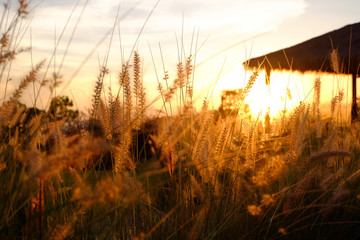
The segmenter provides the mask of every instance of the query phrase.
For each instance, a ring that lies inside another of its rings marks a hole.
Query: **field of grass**
[[[177,65],[177,77],[173,80],[164,75],[163,87],[159,86],[159,98],[163,103],[163,115],[151,118],[146,115],[148,105],[141,79],[141,59],[139,53],[135,52],[130,62],[119,70],[120,94],[114,95],[102,87],[107,73],[106,65],[100,70],[94,90],[91,111],[85,117],[70,109],[71,100],[60,96],[54,98],[48,109],[32,108],[18,102],[24,90],[38,80],[38,72],[44,67],[44,61],[33,67],[10,97],[1,103],[0,114],[0,239],[7,239],[360,239],[360,207],[360,125],[356,122],[350,126],[338,121],[343,92],[337,93],[331,104],[331,118],[321,119],[320,98],[321,79],[314,79],[314,95],[311,101],[302,103],[270,121],[266,116],[249,118],[243,101],[257,78],[257,71],[250,77],[239,101],[231,113],[225,114],[213,109],[205,98],[201,111],[197,112],[193,106],[192,71],[194,67],[192,55]],[[5,69],[21,51],[13,47],[12,34],[17,27],[16,22],[27,14],[26,1],[21,1],[15,22],[5,31],[1,32],[0,49],[0,68]],[[177,115],[170,115],[170,108],[178,109]],[[10,81],[2,71],[2,81]],[[177,105],[170,99],[176,99]]]

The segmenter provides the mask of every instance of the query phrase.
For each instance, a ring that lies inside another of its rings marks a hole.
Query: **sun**
[[[274,118],[280,114],[283,110],[287,108],[287,102],[291,101],[291,90],[287,88],[287,84],[281,81],[276,81],[270,82],[270,86],[265,84],[265,73],[261,72],[258,77],[255,83],[251,89],[249,94],[246,99],[245,102],[249,104],[250,112],[254,117],[259,115],[264,116],[266,112],[269,112],[270,117]]]
[[[253,86],[251,87],[250,91],[244,100],[244,103],[247,104],[249,111],[253,118],[264,118],[267,112],[272,119],[282,116],[284,110],[291,111],[299,102],[304,100],[311,90],[312,84],[311,80],[304,91],[298,91],[306,86],[301,86],[302,80],[302,76],[297,74],[284,71],[274,71],[272,73],[269,86],[265,84],[265,71],[260,71]],[[218,85],[221,91],[218,98],[220,106],[224,109],[230,109],[236,106],[229,106],[236,103],[236,97],[246,85],[251,72],[234,71],[230,73],[222,79],[222,82]],[[238,76],[246,76],[242,78]]]

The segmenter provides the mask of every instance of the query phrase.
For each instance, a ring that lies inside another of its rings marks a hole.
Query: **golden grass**
[[[344,95],[342,90],[333,99],[331,107],[332,117],[326,126],[321,118],[320,97],[321,80],[316,78],[313,102],[302,102],[293,111],[285,111],[280,119],[270,119],[269,113],[265,114],[265,128],[259,116],[256,120],[252,120],[243,112],[244,102],[259,74],[256,70],[251,76],[233,113],[223,116],[205,100],[201,111],[197,113],[193,105],[193,54],[178,63],[176,77],[171,83],[168,73],[164,70],[166,89],[159,84],[159,90],[166,112],[165,116],[151,119],[146,116],[146,92],[142,82],[141,61],[139,52],[134,52],[132,63],[123,65],[119,72],[119,85],[121,89],[117,95],[103,88],[108,69],[103,65],[95,84],[94,94],[89,115],[82,119],[61,119],[51,118],[48,109],[31,113],[31,109],[19,102],[20,97],[30,82],[34,82],[44,62],[37,64],[24,79],[8,100],[1,104],[0,131],[0,189],[2,196],[0,202],[0,238],[40,238],[63,239],[69,238],[130,239],[261,239],[286,237],[290,239],[322,237],[326,238],[346,235],[352,237],[359,236],[357,226],[360,212],[358,206],[360,171],[360,126],[356,123],[350,127],[336,122],[335,110],[340,107]],[[10,44],[9,31],[2,36],[0,66],[9,62],[18,51],[4,51],[5,47]],[[20,19],[27,13],[27,1],[19,1],[20,5],[16,16]],[[171,97],[178,100],[178,115],[171,114]]]

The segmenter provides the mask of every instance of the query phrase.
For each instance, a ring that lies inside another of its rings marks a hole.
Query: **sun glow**
[[[261,71],[248,96],[245,101],[249,106],[251,114],[255,117],[262,113],[260,117],[264,117],[266,112],[268,112],[271,118],[277,117],[283,110],[290,111],[301,102],[312,104],[314,80],[319,77],[321,81],[321,104],[323,109],[322,114],[326,117],[329,113],[331,99],[342,89],[345,93],[345,97],[343,101],[344,106],[341,110],[345,116],[349,116],[351,97],[351,80],[350,76],[341,74],[335,75],[323,73],[309,72],[303,74],[298,72],[282,71],[275,71],[271,73],[270,84],[269,86],[265,85],[265,73]]]
[[[292,95],[293,89],[288,88],[289,86],[288,81],[285,81],[286,77],[285,75],[279,75],[278,77],[283,78],[281,79],[277,78],[276,81],[270,81],[270,85],[265,85],[265,73],[261,72],[258,77],[249,94],[246,101],[249,105],[250,111],[253,116],[256,116],[260,114],[260,112],[263,117],[267,111],[271,117],[275,117],[279,115],[284,109],[290,110],[294,104],[292,104],[293,100],[293,96]]]
[[[260,112],[263,118],[268,111],[271,118],[277,117],[285,109],[290,110],[299,103],[300,99],[305,99],[302,97],[293,97],[298,95],[296,90],[297,86],[293,83],[292,79],[293,73],[282,73],[275,72],[272,74],[272,78],[269,85],[265,84],[265,72],[260,72],[244,101],[249,107],[249,113],[256,119]],[[221,84],[219,84],[220,88],[222,91],[220,95],[225,96],[227,92],[227,96],[228,99],[223,102],[223,108],[225,109],[232,108],[228,105],[236,101],[236,95],[241,93],[241,89],[245,87],[249,78],[252,73],[241,71],[234,71],[223,78]],[[242,81],[233,79],[239,79],[239,76],[245,76]]]

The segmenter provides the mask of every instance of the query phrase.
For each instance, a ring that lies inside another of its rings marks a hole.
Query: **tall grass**
[[[134,52],[132,64],[125,64],[119,71],[119,93],[115,96],[110,89],[104,89],[104,81],[108,71],[105,66],[101,69],[95,85],[91,111],[87,117],[75,119],[65,119],[49,118],[49,109],[35,110],[24,105],[19,102],[23,90],[35,80],[44,63],[40,63],[33,68],[8,99],[2,102],[0,122],[0,235],[2,239],[26,238],[33,239],[84,239],[272,239],[357,239],[360,234],[358,227],[360,216],[359,204],[360,162],[360,127],[357,122],[350,127],[336,121],[336,109],[340,107],[343,96],[342,90],[334,97],[331,107],[332,116],[329,120],[321,119],[320,98],[320,79],[314,80],[315,88],[313,101],[301,103],[291,111],[286,111],[281,119],[272,119],[265,114],[266,130],[262,130],[261,115],[252,121],[243,110],[243,102],[258,77],[257,70],[250,78],[234,111],[226,116],[211,108],[205,99],[201,112],[197,112],[193,106],[192,72],[194,68],[191,55],[182,62],[178,63],[176,77],[172,82],[165,70],[166,89],[159,88],[164,105],[171,106],[170,98],[179,99],[179,114],[153,118],[146,117],[146,91],[142,81],[141,53]],[[0,67],[10,63],[18,51],[11,49],[12,29],[26,12],[26,1],[21,1],[13,24],[2,34],[0,62]]]

